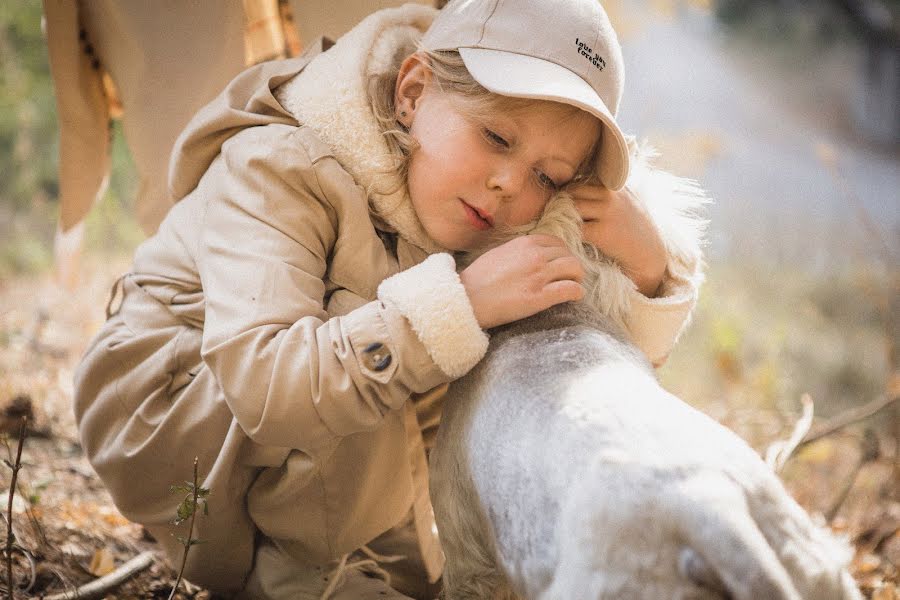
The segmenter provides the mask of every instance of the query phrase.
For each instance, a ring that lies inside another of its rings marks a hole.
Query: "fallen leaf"
[[[88,569],[90,573],[98,577],[105,575],[111,572],[115,569],[115,562],[112,554],[107,548],[102,548],[95,551]]]

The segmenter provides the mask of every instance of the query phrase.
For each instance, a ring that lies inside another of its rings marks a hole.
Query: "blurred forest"
[[[740,433],[762,454],[796,430],[810,401],[815,413],[804,442],[780,474],[799,503],[851,540],[857,549],[852,571],[868,597],[882,600],[900,597],[900,476],[897,347],[900,340],[900,193],[894,184],[900,172],[900,140],[874,139],[856,119],[850,102],[794,111],[801,131],[817,118],[838,132],[833,139],[808,144],[809,159],[820,171],[799,188],[828,187],[837,199],[807,218],[791,202],[825,202],[779,192],[780,181],[759,181],[779,194],[762,210],[751,197],[745,205],[718,192],[711,216],[707,279],[693,323],[660,374],[666,387]],[[14,462],[18,417],[26,413],[31,420],[13,512],[22,553],[16,560],[32,590],[21,597],[91,581],[153,544],[115,510],[82,455],[71,415],[71,370],[101,322],[109,284],[128,267],[131,253],[143,237],[133,213],[137,177],[118,123],[112,122],[113,166],[109,190],[87,218],[80,284],[74,289],[61,288],[53,277],[53,242],[57,216],[57,120],[38,0],[0,1],[0,433],[6,435],[8,458]],[[859,81],[824,80],[784,66],[786,57],[840,64],[848,52],[864,54],[873,35],[898,35],[900,0],[871,2],[776,0],[612,0],[605,2],[628,51],[630,34],[651,22],[703,23],[741,69],[750,57],[780,81],[770,96],[809,84],[812,96],[859,85]],[[631,123],[652,126],[641,132],[662,151],[658,162],[677,173],[726,187],[742,185],[731,169],[742,162],[721,130],[683,132],[657,123],[665,114],[632,111]],[[165,598],[175,573],[156,562],[149,571],[108,597]],[[206,592],[188,587],[182,597],[207,597]],[[849,147],[859,148],[860,158],[847,159]],[[859,24],[862,5],[869,28]],[[649,84],[634,76],[635,90]],[[888,28],[872,34],[872,23]],[[0,480],[8,488],[8,472]]]

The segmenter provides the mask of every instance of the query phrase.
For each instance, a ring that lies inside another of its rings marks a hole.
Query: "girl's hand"
[[[580,185],[568,190],[574,198],[576,206],[584,221],[583,228],[583,239],[596,246],[606,255],[618,262],[626,275],[633,281],[644,296],[655,297],[664,275],[667,262],[667,252],[661,237],[646,210],[633,194],[625,188],[619,191],[613,191],[598,185]]]
[[[467,293],[479,325],[485,329],[512,322],[535,314],[554,305],[568,301],[580,300],[584,293],[581,283],[584,273],[581,263],[566,247],[561,239],[548,235],[529,235],[516,238],[485,253],[459,274]]]

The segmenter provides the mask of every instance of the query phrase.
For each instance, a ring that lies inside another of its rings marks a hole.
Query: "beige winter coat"
[[[412,513],[429,580],[438,578],[443,564],[428,496],[425,442],[437,426],[440,386],[466,373],[483,356],[487,344],[456,273],[454,259],[426,237],[407,199],[405,186],[385,175],[391,159],[365,98],[366,76],[383,68],[399,48],[406,49],[430,23],[434,10],[417,5],[374,14],[325,52],[253,67],[236,78],[219,98],[200,112],[177,142],[170,179],[177,202],[156,234],[137,249],[132,272],[123,278],[124,301],[91,344],[76,374],[76,412],[85,451],[124,515],[147,526],[173,558],[181,555],[169,524],[179,500],[168,493],[169,486],[190,477],[193,458],[198,455],[204,486],[210,489],[209,516],[200,518],[195,536],[206,542],[190,553],[186,577],[221,593],[239,589],[252,564],[255,535],[260,532],[303,561],[326,562],[365,544]],[[682,328],[697,293],[699,250],[688,261],[672,259],[664,299],[634,298],[627,322],[636,340],[653,360],[664,357]]]

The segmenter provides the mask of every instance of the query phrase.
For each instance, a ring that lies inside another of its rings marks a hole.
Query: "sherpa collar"
[[[310,62],[301,73],[278,88],[275,93],[277,99],[301,124],[311,127],[332,150],[336,158],[369,194],[370,210],[409,242],[429,253],[445,251],[427,235],[411,204],[406,183],[396,174],[394,157],[390,152],[379,125],[373,115],[367,92],[368,78],[390,68],[396,51],[406,42],[418,39],[430,25],[435,15],[435,9],[423,5],[409,4],[402,7],[382,10],[370,15],[337,41],[333,47]]]

